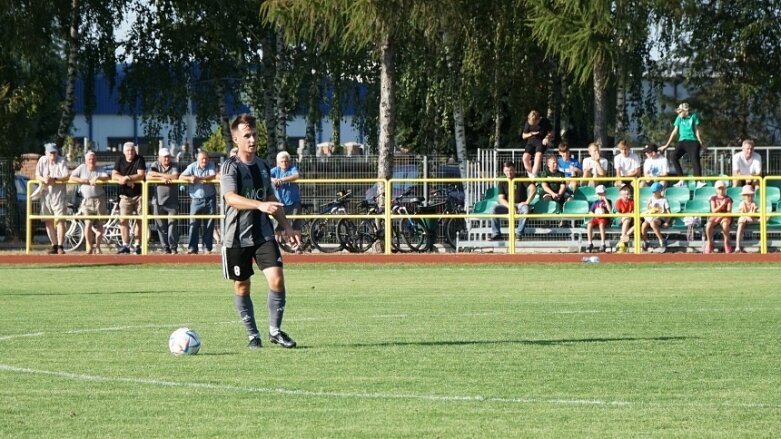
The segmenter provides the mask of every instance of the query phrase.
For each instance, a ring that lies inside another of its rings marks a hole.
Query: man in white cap
[[[95,152],[90,150],[86,152],[84,158],[85,162],[77,167],[71,174],[70,181],[81,184],[80,189],[82,197],[82,202],[80,208],[80,213],[87,215],[107,215],[105,196],[105,191],[103,185],[97,183],[100,181],[108,181],[109,177],[107,173],[100,171],[97,167],[97,161]],[[98,254],[102,253],[100,246],[103,233],[102,219],[85,219],[85,228],[86,248],[87,254]]]
[[[664,152],[670,145],[676,136],[678,136],[678,143],[673,156],[673,164],[679,177],[683,175],[683,171],[680,160],[684,155],[688,155],[693,171],[694,176],[700,177],[702,173],[700,161],[701,153],[706,152],[702,140],[699,116],[695,113],[690,111],[690,106],[686,103],[681,103],[676,110],[678,114],[675,120],[673,130],[666,144],[659,148],[659,152]],[[697,187],[705,186],[705,182],[699,182]],[[685,184],[683,180],[675,185],[682,186]]]
[[[171,151],[166,148],[160,148],[158,156],[158,161],[152,165],[149,175],[150,181],[161,183],[154,185],[155,189],[152,204],[154,215],[166,215],[173,216],[177,214],[179,205],[178,192],[178,185],[171,183],[179,177],[178,167],[172,160]],[[158,218],[155,220],[160,241],[165,248],[165,254],[177,254],[179,238],[176,219]]]
[[[70,177],[66,161],[59,154],[56,144],[52,143],[44,144],[45,154],[38,160],[35,173],[36,179],[46,186],[46,193],[41,200],[41,215],[48,215],[61,216],[66,214],[67,203],[66,198],[66,183]],[[63,246],[65,231],[65,222],[57,219],[44,219],[47,235],[53,247],[47,253],[52,254],[65,254]]]

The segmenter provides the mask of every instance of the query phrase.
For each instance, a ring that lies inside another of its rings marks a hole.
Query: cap
[[[158,155],[159,157],[170,156],[171,156],[171,153],[169,149],[167,148],[160,148]]]
[[[689,109],[689,104],[684,102],[679,105],[676,110],[676,113],[679,113],[685,111],[689,111],[690,107]]]
[[[754,193],[754,189],[752,185],[745,185],[742,187],[741,194],[742,195],[753,195]]]
[[[714,185],[715,188],[721,188],[726,187],[726,185],[724,181],[718,180],[720,181],[716,181]]]
[[[663,190],[664,188],[664,186],[660,183],[658,182],[654,182],[650,187],[651,192],[659,192]]]
[[[46,143],[44,146],[46,155],[47,154],[53,152],[58,152],[58,149],[55,143]]]
[[[645,153],[652,152],[656,152],[658,151],[658,147],[656,144],[652,143],[645,145],[644,149],[643,147],[643,152]]]
[[[599,185],[595,187],[595,192],[599,194],[603,194],[606,193],[606,189],[604,185]]]

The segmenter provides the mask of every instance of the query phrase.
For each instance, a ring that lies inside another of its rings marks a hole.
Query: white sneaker
[[[706,186],[707,184],[704,182],[699,182],[696,184],[696,188],[698,189]]]
[[[687,183],[683,180],[673,185],[676,187],[685,187]]]

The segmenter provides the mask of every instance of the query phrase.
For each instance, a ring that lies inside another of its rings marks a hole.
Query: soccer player
[[[249,338],[249,349],[261,348],[260,334],[255,321],[253,304],[250,296],[251,288],[250,278],[254,273],[252,265],[254,260],[263,273],[268,283],[269,341],[287,348],[296,347],[296,342],[280,329],[286,301],[282,258],[274,233],[274,228],[269,215],[273,216],[283,228],[292,246],[296,247],[301,244],[300,235],[295,234],[285,215],[283,204],[276,199],[270,176],[270,169],[266,162],[256,156],[256,119],[248,114],[241,114],[231,123],[231,135],[238,148],[236,156],[228,158],[223,164],[220,177],[221,193],[225,203],[225,224],[223,236],[222,257],[224,277],[234,281],[234,301]]]

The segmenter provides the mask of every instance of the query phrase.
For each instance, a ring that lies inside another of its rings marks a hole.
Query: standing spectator
[[[620,152],[614,159],[614,166],[616,177],[625,177],[630,179],[641,176],[641,165],[639,157],[631,150],[631,146],[627,140],[621,140],[617,145],[617,147]],[[615,187],[621,187],[626,184],[630,184],[632,180],[614,181]]]
[[[198,154],[196,161],[190,164],[181,174],[181,178],[190,182],[189,193],[191,198],[188,249],[187,254],[197,254],[201,222],[205,222],[203,233],[203,243],[204,253],[209,254],[212,250],[213,244],[214,218],[205,219],[193,218],[192,215],[215,215],[216,197],[216,191],[213,183],[218,177],[216,166],[210,161],[206,151],[201,150]]]
[[[614,207],[617,213],[625,214],[634,213],[634,202],[632,198],[633,189],[631,185],[624,185],[620,190],[620,198],[616,202]],[[621,253],[626,252],[628,244],[630,239],[629,234],[633,231],[634,219],[631,217],[620,217],[621,231],[621,235],[620,240],[617,246],[617,251]]]
[[[291,157],[288,152],[282,151],[277,154],[276,159],[277,166],[271,169],[271,180],[274,186],[276,199],[284,205],[284,209],[286,216],[291,215],[297,215],[301,214],[301,203],[299,186],[295,181],[299,179],[299,173],[298,169],[295,165],[291,165]],[[292,223],[292,227],[295,233],[299,235],[301,234],[302,219],[295,219]],[[277,239],[284,239],[284,229],[282,224],[278,224],[276,230]]]
[[[645,145],[643,151],[646,157],[643,166],[643,175],[647,179],[640,182],[641,186],[646,186],[652,184],[657,177],[666,177],[669,173],[669,168],[667,158],[658,154],[658,146],[652,143]],[[665,185],[664,180],[659,182]]]
[[[677,175],[683,177],[683,170],[681,164],[681,159],[684,155],[688,155],[693,171],[694,176],[699,177],[702,175],[700,160],[702,154],[706,149],[702,141],[699,116],[690,110],[688,103],[681,103],[676,110],[678,114],[674,122],[674,127],[666,144],[660,147],[660,152],[664,152],[670,145],[677,135],[678,139],[678,143],[673,156],[673,162]],[[697,183],[697,188],[705,186],[704,182]],[[682,180],[675,186],[684,186],[685,182]]]
[[[564,180],[564,173],[559,169],[556,157],[552,155],[547,158],[546,168],[542,175],[545,180],[540,182],[540,190],[542,193],[542,199],[551,200],[557,202],[560,211],[567,199],[574,197],[574,194],[569,188]],[[548,181],[549,178],[554,180]]]
[[[601,156],[600,146],[593,141],[588,147],[589,156],[583,160],[583,178],[594,178],[607,176],[608,168],[608,160]],[[593,181],[589,181],[589,186],[595,186],[597,182]]]
[[[641,227],[642,248],[645,252],[648,248],[647,239],[647,230],[651,228],[658,240],[660,253],[666,252],[666,244],[660,229],[665,228],[669,226],[669,222],[667,218],[659,216],[646,216]],[[664,186],[660,182],[656,182],[651,185],[652,197],[647,201],[645,213],[654,214],[663,214],[670,213],[670,209],[668,201],[663,195]]]
[[[754,190],[753,186],[749,185],[744,185],[741,191],[742,200],[739,206],[739,212],[746,214],[754,214],[758,212],[758,208],[756,204],[753,200]],[[757,221],[757,218],[750,216],[740,216],[738,220],[738,225],[737,227],[735,252],[738,253],[744,252],[741,243],[746,225],[751,224]]]
[[[523,214],[528,214],[530,204],[536,193],[536,186],[532,183],[515,182],[513,185],[515,207],[516,213]],[[501,181],[498,186],[498,205],[494,206],[492,214],[507,214],[509,211],[509,186],[507,181]],[[493,234],[491,238],[492,241],[499,241],[503,240],[500,227],[501,223],[501,218],[492,218],[492,228]],[[514,179],[517,175],[515,165],[511,160],[503,163],[503,174],[510,180]],[[520,241],[527,218],[523,217],[518,219],[516,230],[516,239]]]
[[[81,164],[71,173],[70,181],[73,182],[81,183],[80,190],[82,198],[80,209],[80,213],[84,215],[107,215],[105,196],[105,191],[103,185],[97,182],[109,181],[109,177],[107,173],[98,170],[95,152],[90,150],[84,156],[85,163]],[[86,248],[87,254],[102,254],[101,243],[103,232],[103,221],[100,219],[85,219],[84,230],[85,230]]]
[[[730,242],[730,234],[729,230],[732,222],[732,217],[727,216],[723,217],[715,216],[710,216],[707,221],[705,230],[706,236],[706,243],[703,253],[712,253],[713,249],[713,241],[714,229],[717,224],[721,226],[724,243],[724,253],[732,253],[732,249],[729,244]],[[723,181],[717,181],[714,185],[717,193],[710,198],[710,208],[712,213],[731,213],[732,209],[732,199],[726,195],[726,183]]]
[[[176,163],[172,163],[170,150],[166,148],[160,148],[157,161],[150,168],[150,178],[162,183],[154,185],[155,189],[152,204],[154,215],[168,215],[170,218],[159,218],[155,219],[158,234],[160,241],[164,246],[166,254],[177,254],[179,238],[176,219],[171,217],[177,215],[179,206],[178,185],[171,183],[179,177],[178,167]]]
[[[69,178],[69,172],[66,161],[59,153],[56,144],[52,143],[44,144],[45,155],[39,158],[36,167],[35,176],[45,187],[45,194],[41,200],[40,215],[55,216],[61,216],[66,214],[67,201],[66,196],[66,183]],[[52,248],[46,253],[51,254],[65,254],[63,245],[65,233],[65,222],[57,219],[43,219]]]
[[[145,178],[146,166],[144,158],[137,154],[136,147],[133,142],[125,142],[123,146],[123,155],[117,159],[112,172],[112,179],[119,182],[120,206],[120,217],[131,215],[141,215],[141,205],[142,187],[141,183]],[[120,232],[122,239],[122,244],[117,254],[126,254],[130,253],[129,219],[125,218],[120,218]],[[134,230],[134,236],[135,244],[132,250],[137,254],[141,254],[140,240],[141,236],[141,220],[136,220]]]
[[[289,335],[280,330],[286,303],[286,291],[284,279],[282,256],[274,236],[273,226],[270,219],[270,214],[283,226],[293,247],[301,245],[300,237],[294,233],[288,222],[281,204],[275,199],[269,168],[265,161],[256,156],[256,143],[257,139],[255,118],[247,114],[241,114],[231,124],[231,135],[239,150],[236,156],[230,158],[223,163],[220,181],[225,213],[225,239],[222,251],[223,272],[225,278],[233,281],[234,303],[243,323],[249,339],[249,349],[261,348],[260,334],[257,327],[251,295],[251,278],[253,274],[253,261],[257,264],[266,278],[268,289],[267,301],[270,342],[286,348],[294,348],[297,344]]]
[[[757,177],[757,179],[733,180],[732,183],[734,187],[749,184],[756,189],[759,183],[759,178],[762,173],[762,160],[760,154],[754,151],[754,143],[752,139],[747,139],[742,142],[742,151],[734,154],[732,158],[732,176],[750,176]]]
[[[528,114],[527,119],[521,134],[522,140],[526,141],[526,145],[523,156],[523,164],[529,178],[536,178],[540,171],[542,164],[542,158],[551,140],[553,127],[548,119],[541,117],[537,111],[533,110]]]
[[[587,250],[590,254],[593,250],[593,227],[597,226],[600,234],[601,244],[599,248],[599,252],[605,252],[607,244],[606,239],[606,228],[611,219],[603,217],[594,217],[587,223],[586,230],[589,243]],[[600,185],[595,188],[597,199],[590,206],[589,212],[597,215],[610,214],[612,210],[610,202],[606,196],[606,189],[604,185]]]
[[[580,178],[583,174],[583,167],[579,160],[572,155],[569,146],[565,143],[563,143],[558,146],[558,152],[560,156],[557,163],[560,171],[563,172],[564,176],[568,178]],[[578,186],[578,181],[571,180],[566,182],[570,190],[574,193]]]

